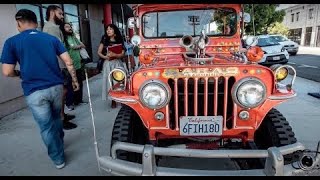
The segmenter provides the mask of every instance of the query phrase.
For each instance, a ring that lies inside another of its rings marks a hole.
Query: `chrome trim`
[[[295,81],[296,77],[296,72],[295,68],[294,68],[290,65],[282,65],[278,64],[280,65],[276,64],[278,65],[273,65],[275,69],[273,69],[274,74],[275,76],[280,69],[281,68],[287,68],[288,72],[288,76],[289,75],[289,69],[292,69],[293,73],[293,76],[290,84],[288,84],[291,89]],[[281,81],[277,82],[277,85],[279,82]],[[287,75],[287,77],[285,79],[288,77]]]
[[[235,83],[232,89],[232,97],[234,102],[238,105],[243,108],[253,108],[257,107],[262,104],[263,104],[263,103],[266,99],[267,89],[265,84],[259,79],[255,77],[246,77],[242,79]],[[265,92],[263,96],[263,98],[259,103],[254,106],[250,107],[243,106],[238,100],[237,95],[236,95],[239,88],[243,83],[247,82],[248,81],[256,81],[260,83],[263,87]]]
[[[139,98],[141,102],[141,104],[150,109],[160,109],[166,106],[168,106],[166,105],[170,102],[171,96],[171,92],[169,87],[168,86],[168,85],[161,81],[156,79],[151,79],[146,81],[140,86],[139,91]],[[167,98],[165,102],[160,106],[156,107],[150,107],[146,104],[145,103],[142,97],[141,98],[142,94],[142,90],[149,84],[151,84],[152,83],[157,83],[164,87],[167,92]]]
[[[297,143],[280,147],[271,147],[266,150],[207,150],[191,149],[171,148],[155,147],[151,145],[140,145],[123,142],[115,142],[111,149],[111,156],[102,156],[98,157],[98,161],[101,165],[101,169],[102,169],[112,174],[119,175],[137,175],[160,176],[173,176],[171,175],[180,176],[199,176],[228,175],[236,176],[243,175],[274,176],[293,175],[304,171],[301,169],[295,169],[292,164],[284,165],[284,160],[283,155],[289,154],[298,151],[302,151],[306,149],[301,143]],[[174,168],[160,167],[155,164],[155,155],[160,156],[189,157],[202,158],[266,158],[265,166],[264,169],[242,170],[200,170],[188,169]],[[142,164],[130,162],[128,161],[117,159],[116,154],[118,150],[140,153],[142,157]],[[320,154],[317,154],[313,167],[319,164]]]
[[[109,99],[112,100],[122,103],[137,103],[139,102],[135,99],[127,98],[120,98],[109,96]]]
[[[297,93],[293,93],[295,94],[286,95],[278,96],[269,96],[268,99],[273,100],[284,100],[293,98],[297,96]]]

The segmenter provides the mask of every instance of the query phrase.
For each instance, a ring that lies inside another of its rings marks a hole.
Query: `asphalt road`
[[[290,56],[288,64],[292,65],[296,70],[297,72],[297,76],[311,80],[318,82],[320,82],[320,48],[316,48],[300,47],[300,48],[297,55],[295,56]]]

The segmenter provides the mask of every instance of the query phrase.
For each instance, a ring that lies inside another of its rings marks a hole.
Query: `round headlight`
[[[117,70],[113,71],[112,75],[113,79],[119,82],[120,81],[124,80],[125,76],[124,72],[120,70]]]
[[[241,106],[245,108],[253,108],[258,106],[264,102],[266,95],[266,88],[264,84],[259,80],[255,78],[247,78],[242,80],[241,80],[235,90],[234,97],[233,97],[236,102]]]
[[[170,93],[168,87],[163,83],[159,81],[152,80],[145,83],[141,86],[140,90],[140,94],[139,94],[141,102],[147,107],[151,109],[158,109],[162,108],[167,105],[170,99]]]

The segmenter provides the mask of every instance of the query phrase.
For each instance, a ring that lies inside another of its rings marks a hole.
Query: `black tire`
[[[293,131],[292,132],[292,127],[290,126],[288,121],[286,119],[279,111],[275,109],[271,109],[266,116],[257,131],[255,132],[255,136],[254,141],[256,145],[259,149],[266,149],[273,146],[279,147],[287,145],[296,143],[298,141],[297,140]],[[285,155],[284,158],[285,162],[284,163],[285,165],[297,161],[301,152],[294,152],[296,153]]]
[[[292,52],[294,53],[290,53],[290,55],[294,56],[298,53],[296,52]]]
[[[113,127],[111,144],[110,151],[113,144],[118,141],[139,144],[144,144],[146,143],[148,139],[147,134],[145,128],[142,123],[142,122],[136,112],[129,107],[125,105],[123,105],[120,110],[117,116]],[[117,158],[123,160],[134,162],[141,162],[141,154],[124,151],[117,151]]]

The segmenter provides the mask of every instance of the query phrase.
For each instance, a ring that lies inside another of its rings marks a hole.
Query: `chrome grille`
[[[224,124],[224,129],[231,129],[233,125],[233,111],[234,105],[231,94],[231,89],[235,81],[235,77],[205,77],[201,78],[189,78],[169,79],[168,82],[172,92],[172,97],[169,104],[169,116],[170,128],[174,130],[179,130],[179,118],[182,116],[223,116]]]

